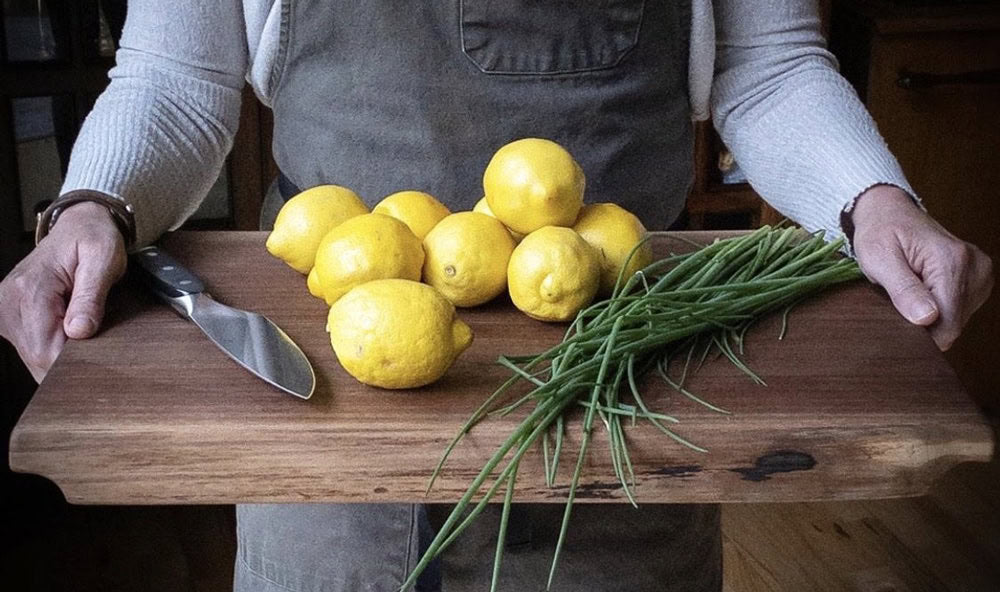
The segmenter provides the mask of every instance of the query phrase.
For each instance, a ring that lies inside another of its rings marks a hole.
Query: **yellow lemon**
[[[488,205],[497,218],[512,230],[526,234],[547,225],[572,227],[582,205],[585,183],[583,171],[567,150],[551,140],[528,138],[512,142],[502,147],[495,153],[484,172],[483,183]]]
[[[546,321],[563,321],[571,319],[594,298],[599,286],[601,272],[597,254],[576,232],[568,228],[547,226],[528,234],[513,251],[508,267],[508,283],[510,295],[516,307],[533,318]]]
[[[359,215],[368,213],[368,208],[357,194],[347,188],[334,185],[321,185],[304,191],[289,199],[281,208],[275,220],[274,227],[266,242],[266,248],[270,253],[301,273],[308,273],[313,266],[315,256],[319,243],[328,232],[346,220]]]
[[[427,234],[441,219],[450,214],[450,210],[430,194],[418,191],[402,191],[387,196],[373,208],[372,212],[388,215],[405,223],[418,238],[422,240]]]
[[[371,213],[352,218],[331,230],[322,240],[317,251],[314,270],[316,275],[314,286],[330,305],[355,286],[371,280],[389,278],[400,278],[419,281],[423,264],[424,254],[421,243],[404,223],[394,218],[381,214]]]
[[[469,326],[456,317],[455,307],[435,289],[427,285],[403,279],[383,279],[368,282],[352,288],[332,306],[328,318],[331,344],[339,361],[346,371],[363,383],[389,389],[415,388],[435,381],[445,373],[457,356],[469,346],[473,337]]]
[[[508,262],[516,244],[507,229],[495,218],[474,211],[451,214],[439,222],[427,235],[423,243],[425,254],[423,269],[423,281],[437,289],[456,306],[471,307],[488,302],[503,292],[506,287]]]
[[[646,235],[646,229],[635,215],[620,206],[610,203],[584,205],[573,229],[600,254],[601,271],[600,294],[611,295],[620,272],[632,250]],[[653,261],[652,247],[647,241],[632,256],[623,275],[623,283],[637,271],[649,265]]]
[[[485,197],[482,197],[475,205],[473,209],[474,212],[478,212],[494,218],[496,217],[490,208],[488,203]],[[514,231],[509,228],[506,228],[516,242],[520,242],[523,238],[524,234]]]
[[[307,277],[307,287],[310,294],[317,298],[325,300],[316,270],[314,266],[310,271]]]

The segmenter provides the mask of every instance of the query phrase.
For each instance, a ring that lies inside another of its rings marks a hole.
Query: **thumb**
[[[899,249],[894,249],[879,259],[865,271],[870,279],[884,288],[898,312],[911,323],[922,326],[928,326],[935,322],[940,314],[937,304],[930,291],[912,269],[910,264]]]
[[[76,339],[88,338],[96,333],[103,315],[106,298],[115,278],[106,265],[102,265],[97,257],[81,259],[76,269],[72,293],[64,321],[64,331],[68,337]]]

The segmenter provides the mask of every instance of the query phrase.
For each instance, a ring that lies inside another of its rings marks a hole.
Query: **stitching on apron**
[[[269,77],[269,85],[271,92],[271,105],[276,104],[280,93],[281,87],[287,67],[286,66],[288,58],[293,15],[292,0],[279,0],[281,4],[281,10],[279,30],[279,43],[277,55]]]
[[[414,536],[417,529],[417,521],[416,512],[417,504],[410,504],[410,523],[408,531],[406,552],[404,560],[402,577],[400,578],[400,582],[404,581],[411,568],[411,561],[414,545]]]
[[[292,592],[301,592],[299,590],[289,587],[270,578],[264,574],[254,569],[246,560],[244,554],[238,555],[238,559],[246,569],[249,572],[255,577],[260,579],[278,588]]]
[[[465,1],[459,1],[459,19],[458,17],[460,47],[463,54],[480,72],[488,75],[509,76],[523,76],[527,77],[542,76],[566,76],[591,72],[597,72],[616,68],[632,54],[637,46],[644,23],[645,13],[645,0],[639,5],[639,18],[629,47],[619,55],[613,63],[587,67],[555,70],[540,72],[492,69],[488,69],[482,65],[471,55],[466,46],[465,23],[464,15],[465,11]]]
[[[688,111],[692,110],[690,102],[690,49],[693,12],[691,2],[681,2],[676,13],[675,31],[681,31],[680,35],[675,35],[673,52],[677,57],[678,67],[684,74],[681,81],[688,104]]]

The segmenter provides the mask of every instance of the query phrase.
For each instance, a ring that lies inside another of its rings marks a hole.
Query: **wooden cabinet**
[[[889,2],[839,1],[834,4],[830,46],[841,61],[843,74],[855,85],[911,183],[932,216],[957,236],[979,246],[997,262],[1000,257],[1000,193],[1000,169],[997,159],[1000,149],[1000,7],[996,4],[912,8]],[[996,339],[1000,332],[1000,300],[995,291],[993,297],[970,321],[963,336],[947,356],[972,394],[993,416],[1000,415],[1000,352]]]

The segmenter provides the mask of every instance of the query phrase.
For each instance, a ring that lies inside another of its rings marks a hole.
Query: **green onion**
[[[783,310],[780,340],[786,336],[789,310],[806,296],[833,285],[863,277],[855,261],[837,256],[843,240],[826,243],[821,234],[808,234],[797,228],[764,227],[747,234],[713,242],[692,252],[667,256],[626,278],[621,272],[611,297],[581,310],[559,344],[535,355],[501,356],[498,361],[512,375],[473,413],[447,447],[428,483],[429,492],[454,447],[479,421],[490,415],[504,416],[526,405],[531,409],[476,476],[400,590],[410,588],[431,560],[443,553],[506,484],[491,587],[496,590],[505,534],[519,463],[528,450],[537,445],[542,449],[546,484],[554,487],[566,426],[565,415],[580,406],[585,409],[580,447],[568,490],[567,501],[546,587],[551,587],[569,523],[596,416],[608,431],[611,463],[626,498],[635,506],[633,489],[635,477],[623,422],[644,420],[680,444],[698,452],[708,452],[666,426],[679,423],[674,416],[649,410],[640,391],[639,380],[653,369],[675,391],[717,413],[730,413],[691,393],[684,381],[700,367],[713,349],[759,385],[766,383],[741,361],[745,335],[750,326],[770,311]],[[528,393],[501,407],[503,395],[520,382],[531,387]],[[676,380],[669,375],[670,360],[684,358],[681,375]],[[489,481],[493,480],[480,502],[472,506],[471,499]],[[622,395],[631,396],[632,403],[621,402]]]

